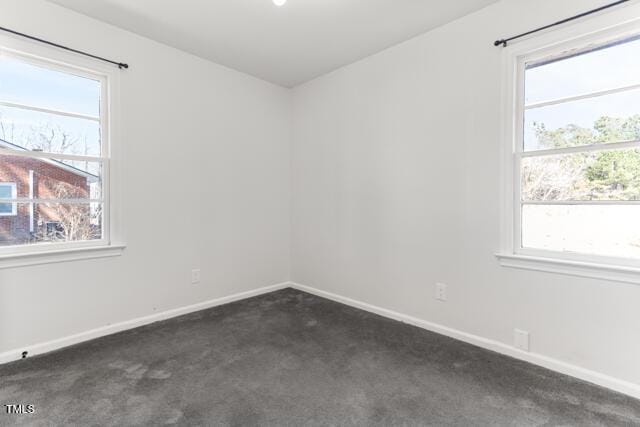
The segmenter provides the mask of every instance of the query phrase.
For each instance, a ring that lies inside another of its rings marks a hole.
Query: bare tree
[[[39,225],[39,230],[36,236],[37,240],[70,241],[79,241],[92,240],[100,237],[101,233],[101,227],[102,209],[100,205],[93,208],[87,203],[64,203],[64,199],[79,199],[86,198],[81,189],[66,183],[58,182],[54,190],[55,198],[61,200],[61,203],[51,204],[46,204],[41,207],[40,216],[51,218],[57,225],[56,230],[48,230],[44,224]]]
[[[64,153],[87,154],[88,139],[86,135],[79,137],[73,135],[58,124],[52,124],[47,122],[29,126],[29,130],[25,130],[21,133],[18,133],[14,122],[6,119],[0,114],[0,138],[4,140],[24,147],[36,151],[41,151],[55,153]]]
[[[27,136],[27,147],[33,150],[57,153],[65,153],[70,152],[70,148],[74,148],[78,142],[76,138],[63,129],[60,125],[51,125],[49,122],[38,126],[31,126],[31,134]]]
[[[522,193],[526,200],[546,201],[559,200],[588,200],[592,198],[592,188],[584,178],[585,172],[590,159],[588,154],[579,153],[568,156],[559,156],[555,158],[530,158],[523,161],[522,174]]]
[[[10,122],[3,120],[1,113],[0,115],[0,138],[6,141],[13,141],[15,133],[15,126],[14,122]]]

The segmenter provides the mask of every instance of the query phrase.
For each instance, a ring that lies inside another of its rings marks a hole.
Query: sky
[[[535,206],[523,212],[525,246],[541,248],[613,255],[628,255],[632,249],[639,258],[640,250],[636,246],[640,238],[640,229],[635,229],[636,234],[630,233],[628,224],[636,218],[640,207],[539,207]],[[526,101],[527,105],[632,85],[640,84],[640,39],[598,51],[527,69],[525,77]],[[0,53],[0,100],[99,117],[101,82],[35,66]],[[573,124],[590,129],[596,120],[604,115],[626,118],[640,113],[640,89],[632,91],[545,107],[526,110],[525,116],[525,148],[529,150],[540,149],[533,128],[533,122],[544,123],[547,129],[551,130]],[[80,143],[64,153],[100,156],[100,126],[96,121],[37,112],[0,105],[0,121],[16,126],[12,137],[4,136],[11,142],[26,147],[33,136],[33,128],[42,128],[47,125],[63,129]],[[616,219],[609,228],[598,228],[590,233],[584,233],[584,224],[603,222],[601,218]],[[74,166],[98,173],[100,163],[86,163]],[[604,229],[601,235],[591,235]]]
[[[634,40],[615,46],[528,69],[525,76],[526,105],[636,84],[640,84],[640,40]],[[35,66],[12,57],[0,55],[0,100],[21,103],[99,117],[100,82],[86,78]],[[552,106],[527,110],[525,116],[525,149],[531,150],[540,148],[535,135],[533,123],[544,123],[547,129],[551,130],[573,124],[589,129],[597,119],[605,115],[624,118],[640,113],[640,89],[632,91]],[[47,124],[60,127],[80,141],[70,154],[100,155],[100,130],[98,122],[0,106],[0,119],[5,123],[14,123],[13,143],[28,147],[28,138],[33,135],[32,128]]]
[[[100,82],[90,79],[35,66],[8,56],[0,55],[0,100],[98,117],[100,105]],[[12,107],[0,106],[0,118],[4,124],[13,124],[15,128],[12,143],[23,146],[28,146],[28,138],[33,135],[32,127],[41,128],[47,125],[61,128],[79,141],[73,152],[68,151],[64,154],[83,154],[100,156],[100,132],[99,123],[95,121],[30,111]],[[11,135],[4,135],[9,140]]]
[[[640,84],[640,39],[608,48],[528,69],[525,76],[525,101],[527,105],[627,86]],[[640,113],[640,89],[632,91],[540,108],[528,110],[525,115],[525,149],[538,149],[532,122],[543,122],[551,130],[573,124],[590,129],[596,120],[604,115],[626,118]]]

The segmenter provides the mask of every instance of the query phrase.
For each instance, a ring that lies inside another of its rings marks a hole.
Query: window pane
[[[10,199],[14,198],[15,183],[0,182],[0,201],[3,199]],[[14,208],[15,204],[11,203],[0,203],[0,216],[13,215],[14,213]],[[1,175],[0,177],[0,181],[2,181]]]
[[[524,151],[529,151],[595,144],[636,140],[640,139],[640,90],[631,91],[528,110],[525,111],[524,136]]]
[[[627,42],[575,56],[527,69],[525,74],[526,84],[526,105],[628,86],[640,83],[640,40],[633,40]]]
[[[11,185],[0,183],[0,199],[10,199],[12,198],[13,188]]]
[[[640,205],[605,205],[579,205],[569,206],[525,205],[522,212],[522,241],[523,247],[537,249],[616,257],[640,259]]]
[[[88,241],[102,239],[102,205],[98,203],[67,204],[61,203],[18,203],[16,216],[0,216],[0,246],[10,246],[15,245],[56,243],[74,241]]]
[[[527,201],[615,200],[640,200],[640,149],[628,149],[626,150],[610,150],[587,153],[580,153],[552,156],[531,157],[522,159],[522,200]]]
[[[8,155],[0,155],[0,182],[12,182],[16,183],[17,198],[29,198],[31,193],[33,198],[48,199],[101,199],[101,163],[95,162],[34,158]],[[0,185],[0,199],[4,198]]]
[[[13,204],[11,203],[0,203],[0,215],[8,215],[13,214]]]
[[[99,81],[78,76],[32,65],[10,57],[0,57],[0,100],[9,102],[25,104],[38,107],[82,114],[97,117],[99,116],[101,85]]]
[[[7,107],[0,107],[0,145],[4,141],[24,149],[49,152],[56,154],[66,154],[96,156],[100,156],[101,151],[100,142],[100,124],[96,121]]]

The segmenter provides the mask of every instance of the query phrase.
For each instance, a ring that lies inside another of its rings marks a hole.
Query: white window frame
[[[121,255],[125,247],[122,233],[120,201],[118,196],[120,169],[119,151],[116,143],[118,139],[119,75],[120,69],[96,60],[39,43],[8,35],[0,35],[0,55],[13,58],[39,66],[100,81],[101,85],[100,113],[101,151],[100,157],[34,152],[25,153],[0,148],[0,154],[48,159],[100,161],[102,168],[102,177],[103,228],[101,239],[81,242],[60,242],[0,247],[0,268],[11,268],[39,264],[117,256]],[[9,105],[27,109],[77,117],[86,117],[80,114],[11,103],[0,99],[0,105]],[[17,203],[46,202],[50,200],[16,198],[10,201]],[[88,199],[81,202],[92,201]]]
[[[583,49],[590,45],[601,45],[613,40],[640,34],[640,5],[634,4],[558,29],[513,44],[503,49],[502,130],[501,182],[502,186],[501,219],[502,229],[500,250],[496,255],[502,265],[507,267],[640,284],[640,260],[527,248],[522,247],[521,236],[520,163],[523,153],[524,103],[524,86],[525,64],[564,54],[574,49]],[[640,142],[626,145],[640,148]]]
[[[15,182],[0,182],[0,187],[7,186],[11,187],[11,198],[16,200],[17,196],[17,186]],[[11,203],[12,207],[12,211],[10,213],[6,213],[0,212],[0,217],[7,217],[16,216],[17,214],[17,202],[13,202],[9,201],[11,202],[2,202],[2,204],[4,204]]]

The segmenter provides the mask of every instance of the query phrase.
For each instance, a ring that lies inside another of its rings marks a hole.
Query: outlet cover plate
[[[436,283],[436,300],[443,302],[447,300],[447,285],[443,283]]]

